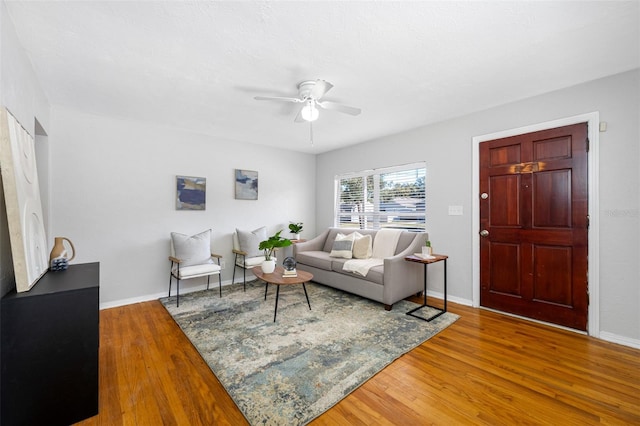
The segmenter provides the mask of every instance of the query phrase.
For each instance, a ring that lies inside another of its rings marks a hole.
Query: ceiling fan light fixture
[[[313,101],[310,101],[302,108],[301,113],[301,117],[306,121],[307,121],[311,122],[316,120],[319,116],[319,112],[315,105],[314,105]]]

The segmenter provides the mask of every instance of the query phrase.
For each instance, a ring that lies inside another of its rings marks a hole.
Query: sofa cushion
[[[413,242],[415,238],[416,234],[415,233],[407,232],[403,232],[400,236],[400,237],[397,244],[395,254],[398,254],[402,252],[408,248]]]
[[[338,233],[334,241],[330,254],[331,257],[336,257],[350,259],[352,258],[352,251],[354,243],[355,237],[355,233],[347,235],[342,234]]]
[[[330,271],[333,258],[330,257],[330,254],[324,251],[306,251],[297,253],[296,258],[296,263],[303,264]]]
[[[349,271],[344,271],[343,269],[344,263],[348,261],[348,259],[333,258],[331,264],[331,270],[335,272],[353,277],[357,277],[366,281],[371,281],[380,284],[384,284],[384,267],[383,265],[372,267],[369,271],[366,276],[362,276]]]

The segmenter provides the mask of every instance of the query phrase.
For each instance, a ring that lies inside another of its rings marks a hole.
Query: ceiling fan
[[[264,100],[290,102],[302,104],[294,120],[295,122],[314,121],[319,117],[319,109],[333,110],[355,116],[361,114],[361,109],[330,101],[321,101],[322,97],[334,86],[327,81],[318,79],[319,80],[312,80],[304,81],[298,84],[298,97],[280,97],[258,96],[253,98],[257,100]]]

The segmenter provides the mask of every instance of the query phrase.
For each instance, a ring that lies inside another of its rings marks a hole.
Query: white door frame
[[[590,222],[588,237],[588,284],[589,300],[587,333],[594,337],[599,337],[599,111],[580,115],[479,136],[472,138],[472,259],[472,276],[473,294],[472,303],[474,307],[480,307],[480,283],[479,198],[479,144],[486,141],[586,122],[588,123],[588,137],[590,142],[588,160],[588,211]]]

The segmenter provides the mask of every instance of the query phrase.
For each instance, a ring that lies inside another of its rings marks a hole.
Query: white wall
[[[8,109],[28,131],[33,137],[35,133],[35,122],[36,118],[45,130],[49,127],[49,104],[36,78],[30,62],[17,39],[14,27],[9,17],[4,2],[0,2],[0,104]],[[0,198],[0,297],[15,287],[15,283],[4,198],[4,194]]]
[[[169,234],[173,231],[191,235],[209,228],[213,230],[213,251],[224,256],[227,267],[223,271],[223,281],[230,281],[232,272],[232,234],[235,228],[253,229],[266,225],[271,232],[285,227],[284,236],[288,236],[288,221],[300,221],[305,223],[304,236],[315,233],[315,156],[279,150],[252,144],[214,140],[210,137],[155,125],[90,115],[54,106],[52,110],[52,131],[49,135],[52,154],[52,236],[64,236],[72,239],[79,256],[71,263],[101,262],[100,302],[103,307],[156,297],[167,293],[169,272]],[[175,207],[176,175],[207,177],[206,211],[177,211]],[[234,172],[236,168],[254,170],[259,172],[259,200],[234,200]],[[183,281],[182,290],[202,288],[205,278]]]
[[[600,111],[600,120],[608,122],[608,130],[600,135],[599,158],[600,170],[600,336],[640,347],[640,199],[639,195],[640,177],[638,170],[640,155],[640,71],[636,70],[584,84],[402,133],[381,138],[348,148],[319,155],[317,161],[317,225],[319,229],[333,224],[333,183],[335,174],[414,162],[424,160],[427,164],[427,225],[434,250],[449,255],[448,293],[452,300],[470,303],[472,298],[472,221],[477,219],[470,216],[472,199],[472,141],[473,137],[596,111]],[[463,205],[464,216],[448,216],[448,205]],[[437,292],[440,280],[436,273],[429,276]]]

